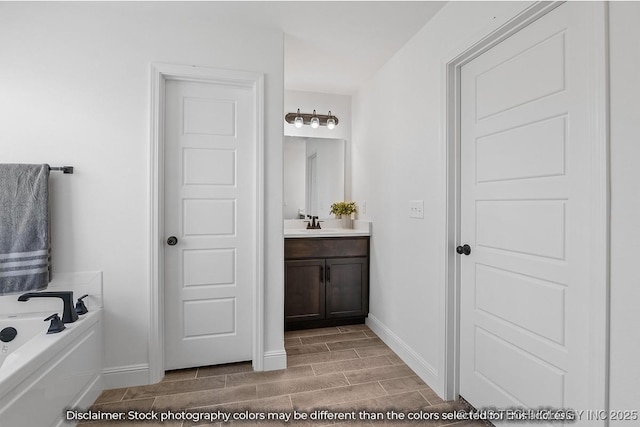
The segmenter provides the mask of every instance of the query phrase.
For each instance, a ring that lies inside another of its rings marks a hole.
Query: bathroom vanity
[[[329,229],[324,231],[308,230],[285,230],[285,329],[289,330],[362,323],[368,314],[369,292],[369,232],[362,230]]]

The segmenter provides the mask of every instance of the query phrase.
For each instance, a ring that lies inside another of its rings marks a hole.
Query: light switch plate
[[[424,204],[423,200],[410,200],[409,203],[409,217],[412,218],[424,218],[424,214],[423,210],[424,208]]]

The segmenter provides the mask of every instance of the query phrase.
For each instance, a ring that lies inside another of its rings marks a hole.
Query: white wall
[[[443,79],[443,61],[495,28],[530,3],[450,2],[353,97],[352,111],[353,125],[353,199],[360,203],[367,202],[367,213],[359,216],[373,221],[371,272],[371,320],[387,337],[406,346],[404,353],[413,361],[413,365],[439,394],[443,392],[444,335],[443,234],[445,207],[442,203],[445,174],[441,138]],[[640,275],[636,259],[640,249],[640,174],[639,169],[640,101],[640,52],[637,47],[640,36],[640,2],[611,2],[610,7],[611,134],[611,293],[610,402],[613,409],[639,409],[640,341],[637,334],[640,329]],[[424,198],[424,220],[408,219],[408,200]]]
[[[529,4],[512,2],[450,2],[413,38],[353,97],[352,116],[353,199],[361,206],[366,202],[366,212],[360,211],[359,218],[372,220],[370,313],[369,320],[376,329],[395,342],[408,363],[442,396],[444,388],[444,281],[444,188],[445,167],[441,141],[443,77],[443,60],[486,34]],[[408,218],[408,200],[424,200],[424,219]]]
[[[38,163],[75,166],[75,175],[52,174],[53,272],[104,271],[104,289],[106,368],[116,380],[108,385],[117,386],[119,380],[138,382],[146,375],[150,285],[149,256],[150,62],[163,62],[259,72],[265,74],[265,132],[266,190],[265,201],[266,325],[265,350],[275,355],[283,351],[282,135],[283,75],[283,35],[281,31],[242,27],[242,22],[225,22],[224,14],[216,12],[224,3],[92,3],[3,3],[0,7],[0,147],[1,162]],[[117,374],[129,370],[129,377]]]
[[[640,2],[611,2],[610,7],[611,146],[611,302],[610,407],[617,410],[638,410],[640,406],[640,308],[640,270],[637,265],[640,252],[640,167],[640,81],[640,51],[637,46],[640,41]],[[612,421],[611,425],[625,426],[634,423],[627,421]]]

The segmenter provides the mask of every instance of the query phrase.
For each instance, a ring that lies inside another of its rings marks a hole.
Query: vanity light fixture
[[[314,109],[312,114],[301,113],[299,108],[296,113],[287,113],[285,116],[285,121],[290,124],[294,124],[296,128],[300,128],[304,125],[309,125],[314,129],[320,126],[326,126],[330,130],[334,129],[339,122],[338,118],[329,111],[327,115],[318,115]]]

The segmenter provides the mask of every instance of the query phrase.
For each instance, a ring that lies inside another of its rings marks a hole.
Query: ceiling
[[[381,66],[432,18],[446,2],[432,1],[299,1],[286,3],[271,3],[280,8],[281,25],[285,35],[284,53],[285,59],[285,89],[336,94],[353,94],[361,84],[369,80]]]
[[[150,1],[116,2],[70,2],[74,8],[82,6],[91,7],[98,4],[107,9],[120,10],[126,5],[126,16],[148,20],[170,16],[173,22],[226,26],[242,26],[267,29],[284,32],[284,53],[285,89],[347,95],[354,93],[361,84],[369,80],[381,66],[432,18],[445,3],[440,1],[305,1],[268,1]]]

